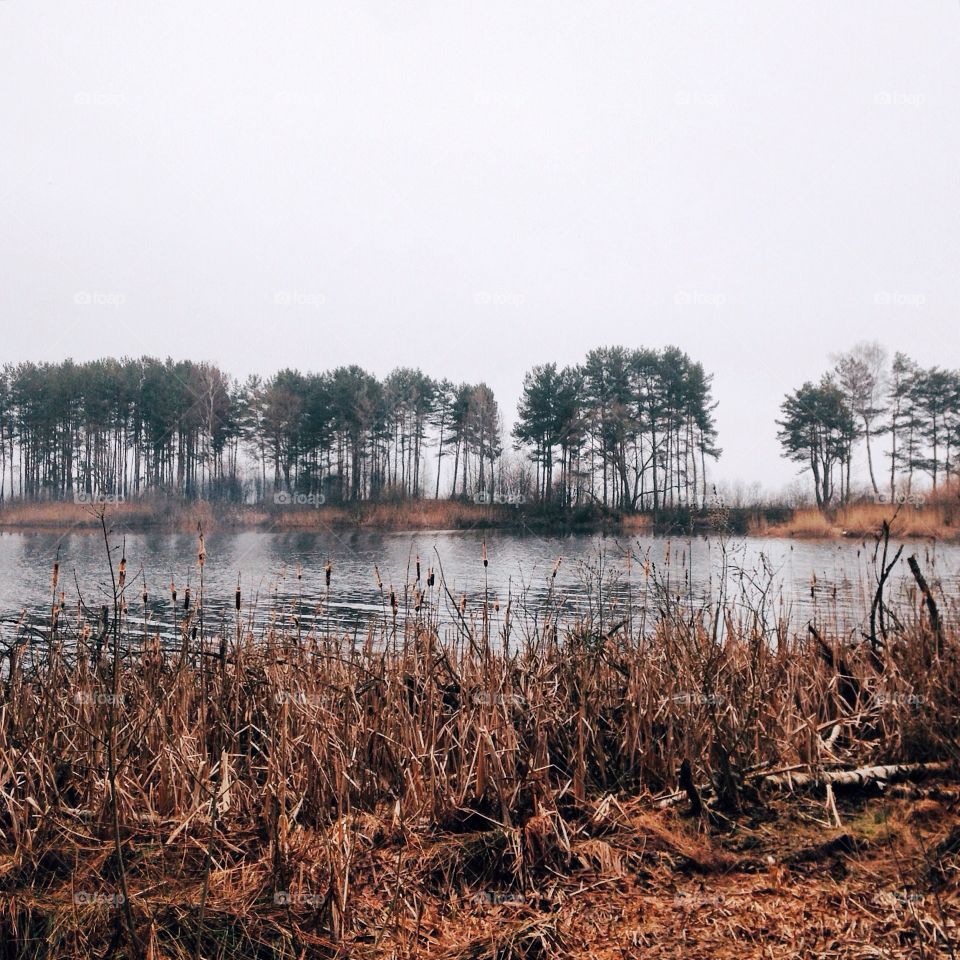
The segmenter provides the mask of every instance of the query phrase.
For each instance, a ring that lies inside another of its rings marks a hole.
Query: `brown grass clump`
[[[352,506],[327,504],[320,506],[248,505],[158,497],[149,497],[108,504],[106,509],[113,524],[131,528],[159,528],[192,531],[201,523],[206,530],[227,527],[257,527],[284,530],[366,529],[383,531],[448,530],[521,526],[522,518],[516,507],[485,505],[449,500],[409,500],[385,503],[366,503]],[[99,529],[101,508],[82,503],[60,501],[14,502],[0,507],[0,529],[64,530],[69,529]]]
[[[267,514],[260,510],[228,504],[216,504],[206,501],[159,497],[146,497],[113,503],[106,506],[62,501],[10,502],[0,507],[0,529],[19,530],[100,530],[100,516],[106,510],[113,525],[131,528],[159,528],[193,532],[200,525],[208,530],[221,526],[264,524],[268,521]]]
[[[869,956],[852,951],[865,943],[918,947],[931,957],[955,940],[960,848],[955,799],[930,795],[945,811],[914,818],[885,806],[879,826],[838,791],[804,793],[791,807],[764,785],[764,774],[957,759],[960,719],[960,634],[952,623],[935,633],[919,609],[900,611],[876,644],[791,626],[743,605],[693,610],[664,591],[642,631],[621,622],[531,623],[519,636],[490,608],[441,625],[439,588],[428,586],[415,616],[395,628],[393,619],[358,639],[283,627],[282,617],[256,636],[243,612],[212,628],[203,615],[203,583],[147,628],[127,621],[125,568],[120,564],[112,607],[92,612],[58,603],[48,631],[22,628],[0,659],[0,887],[7,901],[0,922],[3,957],[376,957]],[[676,773],[685,760],[704,806],[692,819]],[[174,637],[160,632],[176,617]]]
[[[850,537],[867,538],[877,535],[885,520],[889,523],[892,535],[897,538],[927,538],[941,540],[956,539],[960,534],[960,511],[952,501],[937,501],[918,507],[910,505],[893,506],[882,503],[859,503],[823,512],[814,507],[798,509],[788,521],[773,524],[756,517],[751,523],[749,532],[754,535],[803,538]]]

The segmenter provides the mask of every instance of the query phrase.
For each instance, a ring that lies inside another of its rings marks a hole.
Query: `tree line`
[[[267,498],[277,491],[304,493],[331,503],[425,497],[536,500],[570,506],[595,503],[631,510],[647,510],[694,503],[706,490],[706,460],[718,457],[709,374],[675,347],[659,351],[613,347],[591,351],[579,367],[537,366],[527,374],[512,439],[521,460],[504,458],[505,432],[495,393],[484,383],[458,383],[434,378],[417,369],[398,368],[381,380],[355,365],[313,374],[289,369],[239,382],[213,364],[147,357],[7,365],[0,370],[0,499],[62,499],[78,493],[135,496],[156,492],[193,498],[245,501]]]
[[[559,369],[554,362],[535,367],[525,377],[513,438],[528,449],[535,468],[534,487],[538,499],[567,506],[593,502],[626,510],[652,510],[701,504],[707,495],[707,460],[719,457],[711,387],[712,376],[676,347],[658,350],[613,347],[591,350],[581,365]]]
[[[834,356],[832,368],[816,382],[808,381],[784,398],[778,435],[786,456],[810,470],[817,504],[822,508],[849,501],[854,493],[851,466],[855,452],[862,443],[870,485],[875,497],[909,496],[919,481],[936,491],[960,466],[960,371],[919,365],[899,351],[890,358],[886,350],[877,342],[861,342],[845,353]]]
[[[0,499],[61,499],[77,493],[137,496],[156,491],[185,497],[243,501],[262,498],[282,489],[342,502],[440,494],[444,463],[450,486],[443,495],[459,496],[493,488],[502,450],[500,413],[492,390],[485,384],[456,384],[401,367],[381,381],[355,365],[315,374],[285,369],[266,379],[254,375],[239,383],[213,364],[147,358],[8,365],[0,371]],[[430,447],[435,467],[434,485],[428,491],[426,463]]]

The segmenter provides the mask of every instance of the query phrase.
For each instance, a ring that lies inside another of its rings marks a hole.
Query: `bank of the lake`
[[[254,529],[286,531],[348,531],[395,532],[481,530],[531,531],[540,534],[591,533],[638,533],[671,536],[723,534],[806,539],[875,537],[886,520],[894,537],[960,541],[960,499],[952,497],[921,505],[860,502],[824,511],[811,507],[792,508],[779,505],[754,505],[702,510],[683,508],[661,510],[654,513],[630,513],[594,505],[566,508],[545,504],[480,504],[463,500],[414,500],[346,505],[241,504],[153,497],[98,505],[62,501],[16,502],[0,505],[0,531],[28,531],[67,532],[101,527],[101,512],[112,526],[134,531],[194,532],[200,524],[204,529]]]

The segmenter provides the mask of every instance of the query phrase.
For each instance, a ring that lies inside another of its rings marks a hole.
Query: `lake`
[[[281,533],[249,530],[214,532],[207,536],[203,578],[205,622],[211,627],[235,623],[234,598],[239,579],[244,617],[261,626],[270,620],[364,633],[371,624],[393,621],[392,590],[399,622],[414,608],[418,557],[420,582],[442,623],[455,623],[461,603],[468,619],[479,614],[486,596],[495,621],[502,620],[509,600],[514,622],[554,616],[571,619],[589,612],[610,622],[626,610],[653,610],[659,589],[697,605],[716,598],[725,589],[728,602],[754,602],[764,593],[768,608],[801,624],[810,617],[827,618],[840,630],[853,630],[861,622],[873,592],[873,542],[845,540],[804,541],[757,538],[708,539],[586,535],[540,536],[500,531]],[[59,554],[60,588],[65,591],[68,615],[76,615],[78,596],[92,609],[111,601],[110,573],[103,539],[97,532],[7,533],[0,535],[0,638],[10,643],[20,622],[43,627],[50,617],[52,565]],[[148,592],[147,618],[166,637],[174,633],[170,585],[175,583],[180,603],[188,586],[196,599],[200,584],[195,535],[149,532],[116,534],[112,543],[115,566],[125,549],[130,620],[143,622],[143,584]],[[939,594],[951,606],[960,596],[960,545],[909,542],[890,582],[893,596],[913,586],[905,558],[915,552]],[[424,587],[431,567],[437,583],[431,592]],[[331,586],[326,591],[325,564],[331,563]]]

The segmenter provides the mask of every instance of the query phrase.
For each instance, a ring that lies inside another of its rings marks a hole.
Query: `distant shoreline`
[[[547,505],[486,505],[454,500],[423,500],[346,506],[292,507],[269,505],[248,505],[152,498],[99,507],[58,501],[8,504],[0,507],[0,532],[77,532],[100,529],[99,511],[103,509],[109,525],[133,531],[195,532],[200,524],[204,530],[265,530],[284,532],[362,531],[385,532],[500,530],[541,534],[596,533],[678,536],[731,535],[812,540],[875,537],[885,520],[891,523],[891,536],[904,539],[960,540],[960,504],[944,503],[896,509],[886,504],[858,503],[823,513],[812,507],[755,506],[730,508],[720,512],[680,509],[655,513],[623,513],[594,506],[564,509]]]

